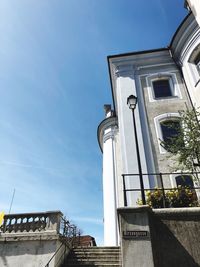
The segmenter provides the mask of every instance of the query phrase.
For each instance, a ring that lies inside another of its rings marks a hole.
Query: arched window
[[[162,139],[163,143],[162,143],[164,147],[167,151],[170,151],[172,144],[173,146],[174,141],[179,135],[181,130],[181,126],[180,121],[178,118],[174,118],[169,120],[169,119],[161,121],[160,124],[162,136]]]
[[[177,138],[181,130],[180,117],[179,113],[164,113],[166,114],[162,114],[154,118],[155,123],[155,127],[157,136],[158,143],[159,145],[159,149],[161,153],[165,153],[170,150],[165,146],[168,142],[170,149],[170,144],[173,143],[173,138]]]
[[[183,174],[181,175],[179,175],[175,177],[175,179],[177,187],[189,188],[193,190],[190,191],[192,192],[192,196],[193,200],[197,200],[197,196],[196,191],[194,188],[194,184],[193,179],[191,175]]]
[[[180,176],[176,176],[175,178],[177,186],[177,187],[179,186],[183,187],[194,188],[194,183],[192,177],[189,175],[178,175]]]
[[[195,66],[196,64],[196,68],[200,76],[200,51],[195,58],[194,61]]]
[[[200,44],[198,44],[193,50],[188,60],[190,72],[191,72],[191,77],[193,77],[195,88],[197,84],[198,84],[200,76]]]

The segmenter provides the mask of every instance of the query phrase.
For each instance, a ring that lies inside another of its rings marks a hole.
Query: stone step
[[[107,257],[105,258],[89,257],[88,258],[86,257],[82,258],[68,258],[68,261],[73,262],[71,261],[76,262],[74,261],[79,262],[118,262],[122,259],[120,257],[112,258]]]
[[[82,266],[86,267],[90,267],[94,266],[99,267],[122,267],[122,265],[120,264],[112,264],[114,263],[110,264],[95,264],[95,263],[90,265],[84,264],[76,264],[70,265],[68,264],[64,266],[69,267],[84,267]]]
[[[107,259],[102,259],[92,258],[94,259],[88,258],[84,258],[86,259],[68,259],[68,262],[100,262],[104,263],[109,262],[114,262],[118,263],[118,262],[122,260],[120,258],[114,259],[105,258]]]
[[[105,264],[121,264],[121,261],[117,260],[119,261],[108,261],[110,260],[104,261],[72,261],[70,260],[66,262],[70,265],[82,264],[87,265],[98,264],[96,265]]]
[[[111,253],[113,252],[109,253],[105,253],[101,252],[100,253],[96,252],[88,252],[82,251],[80,252],[75,252],[71,253],[72,255],[76,257],[89,256],[91,255],[101,257],[107,257],[105,256],[111,257],[115,257],[121,254],[119,252],[117,253]]]
[[[117,262],[121,261],[121,257],[114,258],[110,258],[106,257],[107,258],[87,257],[89,258],[84,257],[86,258],[68,258],[68,261],[73,262],[71,261],[75,262],[73,261],[80,262]]]
[[[91,253],[95,254],[99,254],[104,255],[102,254],[107,255],[116,255],[120,254],[120,251],[116,252],[111,252],[113,251],[108,252],[102,251],[87,251],[84,250],[80,251],[74,251],[73,254],[76,255],[86,253],[87,254],[91,254]]]
[[[106,267],[110,266],[114,266],[119,267],[117,266],[121,267],[121,262],[119,263],[95,263],[97,262],[89,263],[68,263],[68,261],[66,265],[65,266],[67,267],[72,266],[76,267],[74,266],[108,266]]]
[[[116,267],[120,267],[122,266],[121,263],[90,263],[92,264],[88,263],[90,264],[82,263],[76,263],[72,264],[68,263],[65,265],[63,266],[70,267],[77,267],[79,266],[84,267],[82,266],[89,267],[93,266],[100,267],[113,267],[111,266]]]
[[[89,248],[79,248],[73,249],[74,252],[79,251],[92,251],[96,252],[94,251],[103,252],[114,252],[118,253],[120,251],[120,247],[119,249],[118,247],[114,249],[112,248],[106,248],[100,247],[96,248],[93,247]]]
[[[121,252],[119,247],[79,247],[73,249],[68,256],[66,260],[66,265],[65,263],[64,267],[72,267],[85,266],[108,267],[121,267]]]

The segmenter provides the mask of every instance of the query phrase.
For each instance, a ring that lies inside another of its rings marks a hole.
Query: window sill
[[[166,97],[154,98],[154,101],[169,100],[172,100],[180,98],[177,96],[168,96],[170,97]]]

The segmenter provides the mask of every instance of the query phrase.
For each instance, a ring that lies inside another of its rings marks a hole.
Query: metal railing
[[[62,243],[61,244],[52,256],[48,262],[45,266],[45,267],[49,267],[52,261],[53,260],[54,260],[57,255],[61,250],[64,246],[65,249],[63,253],[62,252],[63,255],[59,257],[59,259],[61,262],[59,263],[62,263],[61,259],[63,258],[63,260],[64,260],[66,252],[66,244]]]
[[[127,195],[128,192],[140,192],[141,196],[145,194],[144,205],[147,205],[146,196],[147,191],[153,191],[158,190],[161,192],[162,196],[163,203],[162,207],[164,208],[168,207],[167,199],[166,196],[166,192],[172,190],[183,190],[184,188],[188,188],[192,190],[197,194],[195,190],[199,190],[200,188],[199,183],[200,185],[200,172],[174,172],[168,173],[170,172],[160,173],[162,172],[158,173],[143,173],[142,175],[142,179],[148,179],[148,185],[150,180],[156,181],[157,185],[153,188],[148,187],[148,188],[144,186],[144,189],[138,188],[129,187],[127,188],[126,184],[128,184],[127,180],[128,176],[132,178],[128,180],[130,185],[130,181],[133,183],[132,179],[137,178],[138,178],[139,181],[139,175],[141,175],[137,173],[126,174],[122,174],[123,183],[123,187],[124,207],[128,206],[128,202]],[[184,176],[190,176],[193,182],[193,185],[184,186],[180,186],[176,185],[175,178],[175,177],[179,177],[177,176],[182,176],[184,181]],[[174,180],[174,186],[170,187],[170,179]],[[166,187],[165,184],[169,184]],[[199,184],[196,187],[195,184]],[[197,195],[196,198],[198,198]]]
[[[60,223],[59,234],[60,234],[62,238],[62,242],[55,252],[49,260],[45,267],[49,267],[52,261],[57,257],[58,257],[58,261],[56,264],[56,266],[58,266],[65,261],[67,248],[70,249],[76,245],[76,246],[79,245],[80,239],[80,231],[77,227],[77,226],[71,223],[69,222],[71,221],[66,220],[66,218],[61,216],[60,219]]]
[[[52,261],[56,261],[55,266],[59,266],[65,259],[66,254],[69,249],[80,244],[80,231],[77,226],[71,223],[66,218],[62,217],[62,213],[59,211],[50,211],[48,212],[27,213],[13,214],[8,214],[4,215],[3,223],[0,227],[0,233],[8,235],[18,234],[22,234],[28,238],[31,234],[31,236],[35,234],[40,237],[44,234],[48,233],[53,235],[57,235],[61,243],[55,252],[51,257],[45,267],[51,266]]]

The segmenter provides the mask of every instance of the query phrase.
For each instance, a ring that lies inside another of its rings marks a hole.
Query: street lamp
[[[144,190],[144,186],[142,173],[141,162],[139,150],[138,140],[136,126],[135,117],[135,113],[134,113],[137,103],[137,97],[133,95],[130,95],[127,99],[127,104],[132,111],[133,117],[134,135],[135,135],[136,153],[137,155],[138,169],[140,181],[141,192],[142,202],[143,205],[146,205],[145,195]]]

